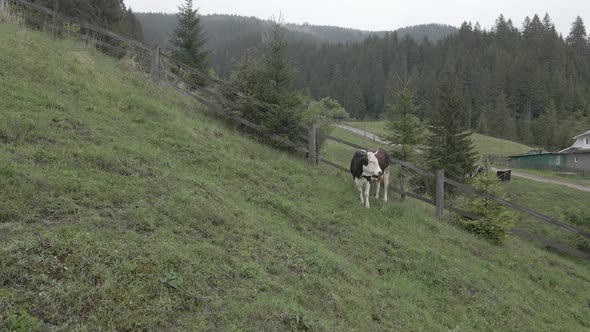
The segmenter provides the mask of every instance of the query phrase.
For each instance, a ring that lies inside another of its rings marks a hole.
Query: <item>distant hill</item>
[[[208,48],[212,50],[212,56],[211,60],[213,67],[222,78],[228,75],[235,60],[240,58],[248,48],[260,46],[270,28],[270,21],[252,17],[246,17],[234,15],[219,15],[215,14],[202,16],[203,27],[208,38]],[[384,36],[386,32],[372,32],[339,27],[289,23],[284,26],[289,30],[287,37],[289,44],[296,45],[301,43],[318,45],[326,43],[332,43],[361,42],[372,35]],[[170,47],[169,43],[170,35],[176,23],[176,18],[175,14],[153,13],[135,13],[143,28],[145,42]],[[409,36],[418,42],[422,41],[425,37],[432,41],[437,41],[457,31],[455,27],[439,24],[425,24],[400,29],[396,32],[400,38]]]
[[[300,33],[301,37],[312,39],[316,42],[331,43],[360,42],[372,35],[383,35],[388,31],[380,31],[376,32],[332,26],[286,23],[285,27],[293,32]],[[214,45],[220,31],[225,31],[227,27],[237,28],[234,33],[241,34],[245,31],[256,31],[263,34],[270,26],[270,21],[246,16],[212,14],[202,16],[203,25],[209,36],[211,41]],[[143,26],[145,38],[147,42],[167,45],[170,34],[176,22],[176,14],[154,13],[135,13]],[[416,41],[420,41],[427,37],[430,41],[437,41],[451,34],[457,32],[457,28],[449,25],[431,23],[406,27],[396,30],[400,39],[408,35]]]

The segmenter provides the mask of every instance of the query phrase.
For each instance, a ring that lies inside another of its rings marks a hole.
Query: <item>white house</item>
[[[590,130],[586,132],[575,137],[574,136],[575,143],[570,147],[566,149],[559,152],[560,153],[568,153],[576,151],[590,151]]]
[[[561,154],[567,155],[565,168],[571,170],[590,171],[590,130],[573,138],[576,142],[570,147],[559,152]]]

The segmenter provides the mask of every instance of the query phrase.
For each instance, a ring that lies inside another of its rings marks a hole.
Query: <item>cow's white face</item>
[[[376,153],[371,152],[367,152],[368,163],[367,166],[363,165],[363,172],[362,176],[376,177],[380,177],[383,173],[383,172],[379,166],[378,160],[377,159],[375,155]]]

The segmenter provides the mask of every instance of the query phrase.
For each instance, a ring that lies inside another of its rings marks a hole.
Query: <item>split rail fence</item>
[[[324,164],[345,172],[349,170],[335,162],[325,159],[318,153],[316,125],[312,123],[306,126],[306,132],[301,134],[294,141],[276,134],[262,126],[239,116],[240,107],[235,100],[245,100],[263,110],[268,110],[267,106],[255,98],[246,95],[237,88],[222,80],[213,77],[174,58],[169,50],[164,50],[156,45],[150,45],[130,39],[108,30],[58,13],[42,6],[22,0],[0,0],[0,13],[8,10],[12,16],[24,25],[43,30],[57,37],[75,38],[112,56],[132,59],[142,71],[149,75],[154,82],[170,88],[199,102],[215,113],[226,119],[266,137],[279,146],[305,155],[311,165]],[[436,193],[435,198],[431,199],[404,189],[389,188],[403,196],[407,196],[434,206],[436,218],[443,220],[445,210],[469,219],[476,220],[481,217],[445,204],[445,186],[453,187],[464,193],[478,196],[495,202],[506,207],[590,240],[590,233],[578,229],[553,218],[506,200],[478,190],[472,187],[446,177],[443,170],[428,171],[410,163],[392,158],[391,162],[435,181]],[[512,233],[522,238],[539,242],[545,246],[554,248],[574,256],[590,260],[590,254],[564,244],[532,234],[520,229],[513,228]],[[367,149],[362,146],[328,135],[327,139],[355,149]],[[190,73],[206,84],[196,84],[184,78],[182,73]]]

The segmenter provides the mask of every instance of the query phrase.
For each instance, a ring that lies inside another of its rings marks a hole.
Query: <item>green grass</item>
[[[476,149],[480,155],[484,155],[488,154],[495,155],[507,156],[521,154],[526,153],[534,148],[516,142],[492,137],[475,133],[472,136]]]
[[[505,186],[511,196],[511,200],[523,206],[553,217],[568,224],[590,231],[590,226],[583,222],[575,222],[578,218],[573,218],[569,213],[578,216],[590,215],[590,193],[582,192],[578,190],[553,184],[540,183],[512,176],[513,181]],[[519,213],[519,222],[517,226],[531,232],[590,252],[590,241],[534,218]],[[486,154],[505,155],[503,156],[525,153],[532,148],[521,144],[478,134],[473,134],[473,141],[480,155]],[[577,184],[590,185],[590,181],[580,176],[566,176],[556,172],[537,170],[526,170],[518,169],[519,172],[540,175]],[[366,125],[366,131],[379,135],[385,132],[385,121],[376,121],[372,122],[351,122],[346,124],[364,130]],[[366,139],[361,136],[348,132],[342,138],[359,144]],[[338,143],[329,142],[328,147],[339,151],[343,149]],[[344,153],[339,153],[338,156],[344,156]]]
[[[59,41],[14,26],[0,25],[0,224],[0,330],[26,326],[43,330],[166,330],[273,331],[310,329],[315,331],[432,330],[550,330],[577,331],[589,329],[590,268],[587,263],[563,257],[511,237],[503,246],[494,246],[447,224],[434,221],[431,212],[409,202],[384,204],[373,200],[371,210],[361,209],[350,178],[325,167],[311,168],[302,160],[263,145],[203,113],[202,108],[168,90],[154,86],[142,75],[126,71],[120,63],[70,41]]]
[[[511,181],[505,185],[512,201],[516,203],[552,217],[585,231],[590,232],[590,218],[582,218],[590,215],[590,205],[585,203],[590,201],[590,192],[586,192],[558,185],[543,183],[515,177],[513,176]],[[590,241],[555,226],[546,223],[540,220],[524,215],[520,215],[521,219],[519,226],[542,236],[575,246],[590,252]],[[572,219],[572,214],[580,218]]]
[[[507,156],[525,153],[533,149],[532,148],[523,144],[511,141],[474,133],[472,136],[473,141],[477,151],[481,155],[486,155],[486,154]],[[364,130],[366,130],[379,136],[383,136],[386,131],[385,127],[387,122],[383,121],[374,121],[372,122],[349,122],[348,125]]]

